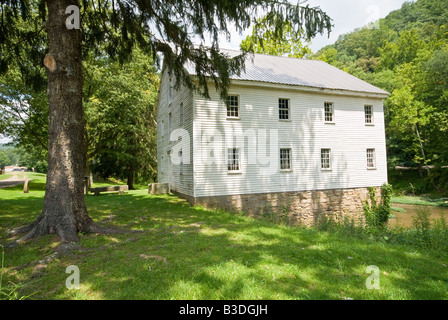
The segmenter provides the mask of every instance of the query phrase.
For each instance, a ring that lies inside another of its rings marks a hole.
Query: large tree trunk
[[[78,242],[78,232],[95,232],[97,228],[87,212],[84,200],[83,187],[83,182],[85,158],[85,145],[82,94],[83,77],[82,70],[81,31],[76,29],[68,29],[65,24],[67,16],[64,12],[69,5],[79,5],[77,1],[63,0],[47,0],[48,18],[46,25],[48,36],[49,51],[45,58],[44,63],[47,69],[48,83],[47,91],[49,107],[48,170],[43,210],[35,222],[28,227],[30,231],[22,240],[41,235],[50,234],[56,234],[60,236],[62,242]]]

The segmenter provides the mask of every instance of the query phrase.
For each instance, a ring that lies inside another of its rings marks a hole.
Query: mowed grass
[[[123,195],[113,194],[85,197],[90,216],[98,223],[138,232],[103,235],[80,235],[80,249],[70,255],[58,256],[52,261],[41,261],[51,254],[58,243],[57,237],[47,236],[5,251],[5,264],[2,287],[15,288],[17,297],[33,299],[228,299],[236,300],[259,299],[336,299],[448,299],[448,270],[447,252],[421,251],[415,248],[390,243],[359,239],[335,233],[275,224],[223,211],[215,211],[190,206],[187,202],[172,195],[149,195],[147,190],[134,190]],[[0,244],[12,241],[7,230],[33,221],[39,215],[43,202],[45,176],[33,174],[29,194],[23,194],[21,187],[0,190]],[[76,265],[80,271],[80,288],[69,290],[66,286],[66,267]],[[366,282],[371,274],[365,271],[372,264],[379,268],[380,289],[367,289]]]

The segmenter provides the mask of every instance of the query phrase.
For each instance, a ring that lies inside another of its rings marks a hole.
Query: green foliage
[[[275,34],[274,26],[272,24],[265,15],[265,17],[259,19],[253,29],[252,34],[248,36],[241,42],[240,47],[243,51],[250,51],[256,53],[260,53],[279,56],[286,56],[296,58],[302,58],[311,54],[312,52],[308,45],[310,45],[308,41],[302,39],[303,30],[296,31],[290,21],[285,21],[279,31],[279,35]]]
[[[435,187],[443,194],[447,194],[448,192],[448,169],[446,168],[437,167],[431,170],[431,174],[430,176],[425,178],[425,182],[430,185]]]
[[[121,62],[127,61],[135,45],[139,46],[145,53],[152,54],[155,60],[159,60],[157,53],[162,53],[165,66],[175,74],[176,88],[183,84],[207,97],[209,96],[208,81],[209,77],[224,99],[227,95],[230,74],[238,74],[244,68],[245,54],[231,58],[219,51],[219,35],[225,34],[230,37],[229,25],[235,25],[238,33],[257,23],[256,18],[258,10],[267,10],[267,20],[274,28],[274,36],[279,39],[284,21],[289,21],[295,30],[302,30],[305,37],[309,39],[326,30],[331,31],[331,19],[320,9],[299,4],[295,5],[286,0],[270,1],[253,0],[249,1],[228,1],[218,0],[196,1],[175,0],[168,3],[161,3],[157,1],[88,1],[82,0],[80,6],[82,19],[83,41],[85,51],[94,50],[94,55],[98,56],[104,52],[110,57]],[[1,26],[0,49],[9,48],[22,41],[26,43],[29,49],[39,48],[38,55],[41,62],[46,48],[32,41],[39,37],[32,38],[32,33],[26,31],[18,32],[21,23],[39,27],[37,35],[42,35],[42,23],[47,15],[45,1],[36,1],[8,2],[1,8],[0,17],[7,16],[9,20]],[[13,62],[17,62],[15,51],[10,49],[11,54],[0,58],[0,63],[5,69]],[[183,66],[189,60],[195,67],[196,75],[189,75]],[[27,63],[26,58],[18,64],[26,69]],[[193,41],[194,37],[203,43],[197,46]],[[210,40],[211,46],[202,45],[206,40]]]
[[[379,204],[377,200],[376,189],[377,188],[369,187],[369,200],[365,203],[363,207],[367,226],[375,228],[385,228],[389,220],[391,213],[391,209],[390,200],[391,202],[392,189],[391,185],[385,184],[381,187],[381,201]]]
[[[426,250],[430,249],[433,250],[448,251],[448,227],[446,218],[443,213],[440,218],[431,220],[429,216],[429,209],[423,206],[417,210],[417,215],[413,219],[412,228],[408,230],[397,230],[396,232],[397,240],[404,243],[409,244]]]
[[[2,150],[0,150],[0,169],[5,166],[11,165],[11,160],[6,153]]]
[[[85,104],[86,124],[89,147],[88,155],[91,163],[92,170],[105,178],[110,176],[118,178],[127,178],[132,187],[134,177],[142,177],[148,182],[155,181],[157,174],[155,104],[158,88],[158,76],[152,58],[135,48],[130,61],[122,65],[107,58],[90,60],[86,62],[85,67],[88,80],[85,82],[86,92]]]

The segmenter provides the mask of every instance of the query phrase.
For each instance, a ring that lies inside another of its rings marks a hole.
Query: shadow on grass
[[[30,266],[14,272],[14,268],[24,263],[24,256],[34,260],[44,253],[48,253],[54,239],[50,238],[37,240],[27,245],[8,251],[8,277],[11,281],[24,283],[23,293],[37,292],[35,298],[46,299],[293,299],[447,299],[447,266],[439,259],[403,246],[344,238],[334,234],[295,227],[277,225],[222,211],[212,211],[197,207],[192,207],[185,201],[172,196],[151,196],[144,192],[130,192],[124,195],[86,196],[86,203],[91,217],[98,222],[145,232],[137,234],[111,235],[81,235],[82,250],[66,257],[61,257],[44,268],[45,271],[37,275],[35,270]],[[13,208],[18,217],[5,217],[2,222],[14,224],[24,219],[32,222],[32,214],[22,212],[35,210],[42,199],[29,197],[21,200],[7,200],[2,209]],[[65,286],[66,275],[65,267],[72,264],[77,265],[81,273],[81,289],[68,291]],[[366,268],[372,264],[380,267],[380,290],[367,290],[366,285],[367,276]]]

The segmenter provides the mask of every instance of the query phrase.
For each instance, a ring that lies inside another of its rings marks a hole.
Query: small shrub
[[[389,219],[391,215],[391,206],[390,204],[392,192],[392,186],[385,184],[381,187],[382,195],[381,202],[382,203],[378,204],[376,198],[376,193],[375,188],[369,188],[369,198],[370,202],[367,200],[363,207],[367,226],[375,228],[382,228],[386,227]]]

